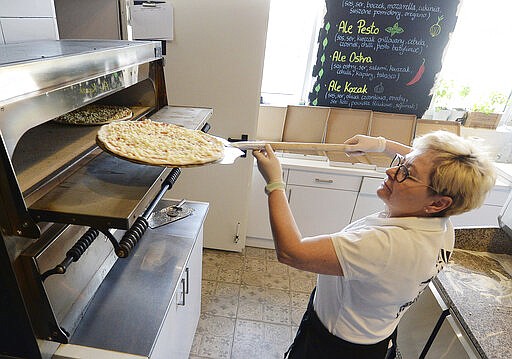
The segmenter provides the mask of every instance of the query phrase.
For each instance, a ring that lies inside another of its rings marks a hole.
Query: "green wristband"
[[[272,191],[277,190],[284,190],[286,185],[285,184],[284,182],[271,182],[273,183],[268,183],[265,187],[265,192],[268,196]]]

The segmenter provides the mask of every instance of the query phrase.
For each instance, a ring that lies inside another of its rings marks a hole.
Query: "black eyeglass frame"
[[[439,192],[431,186],[424,183],[422,181],[411,175],[407,167],[404,163],[405,159],[403,155],[396,153],[390,164],[390,168],[397,167],[397,168],[393,176],[393,180],[394,180],[398,183],[403,183],[408,178],[412,180],[417,183],[429,188],[436,193]],[[399,178],[399,173],[401,173],[403,177]]]

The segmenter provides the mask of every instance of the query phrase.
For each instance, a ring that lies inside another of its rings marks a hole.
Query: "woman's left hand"
[[[282,182],[282,169],[281,165],[272,148],[269,144],[266,144],[264,150],[253,150],[253,154],[257,161],[258,168],[267,183]]]

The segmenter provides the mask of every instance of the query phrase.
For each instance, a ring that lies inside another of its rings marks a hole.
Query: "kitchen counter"
[[[451,312],[459,321],[467,333],[482,358],[512,358],[512,240],[499,228],[477,228],[475,229],[456,229],[456,248],[451,259],[451,264],[441,271],[433,283],[449,307]]]

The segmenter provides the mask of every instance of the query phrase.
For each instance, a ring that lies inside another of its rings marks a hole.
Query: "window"
[[[262,86],[262,102],[282,105],[304,103],[312,85],[312,65],[316,60],[316,45],[319,28],[322,24],[324,13],[324,0],[271,0]]]
[[[462,108],[468,110],[478,110],[504,112],[507,100],[509,104],[502,121],[512,125],[512,106],[511,102],[512,76],[510,53],[512,49],[512,28],[510,24],[510,15],[512,11],[512,1],[488,0],[484,6],[480,0],[462,0],[460,4],[458,20],[443,59],[443,66],[433,89],[432,107]],[[312,66],[316,60],[318,30],[322,25],[325,8],[325,0],[271,0],[269,23],[262,87],[262,102],[280,105],[307,103],[307,97],[312,85]]]

